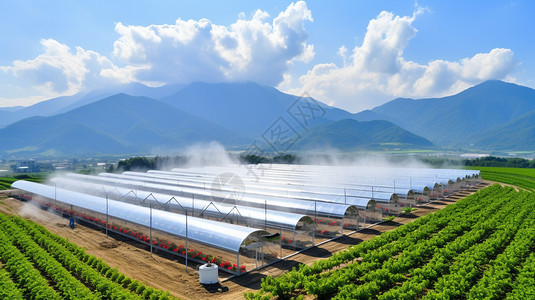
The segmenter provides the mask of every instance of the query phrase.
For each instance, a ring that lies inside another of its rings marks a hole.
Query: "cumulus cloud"
[[[164,83],[186,83],[194,81],[216,82],[249,80],[268,85],[275,85],[282,81],[283,75],[294,60],[309,61],[314,57],[313,46],[305,44],[308,36],[304,28],[304,22],[314,20],[304,1],[291,4],[271,22],[266,22],[270,15],[258,9],[249,20],[242,17],[228,27],[217,25],[206,19],[186,21],[179,19],[172,25],[128,26],[118,22],[115,29],[121,36],[114,44],[114,55],[127,65],[145,67],[134,74],[137,79],[143,81],[156,81]]]
[[[26,95],[28,98],[37,94],[48,97],[75,93],[83,89],[93,89],[121,83],[140,82],[149,85],[158,85],[199,81],[212,82],[237,81],[254,81],[262,84],[274,86],[283,81],[283,76],[295,61],[310,62],[314,56],[314,46],[306,43],[308,36],[304,26],[306,22],[312,22],[313,18],[305,2],[299,1],[290,5],[271,20],[267,12],[258,9],[248,20],[243,13],[233,24],[227,26],[217,25],[206,19],[196,20],[185,20],[179,19],[173,24],[143,26],[127,25],[117,22],[114,30],[120,35],[113,45],[113,52],[110,58],[93,51],[77,47],[73,50],[68,46],[52,39],[41,40],[45,52],[33,59],[16,61],[10,66],[0,66],[0,76],[4,79],[7,75],[30,84],[33,95]]]
[[[108,86],[113,82],[122,83],[131,81],[127,73],[128,68],[121,70],[106,57],[96,52],[77,47],[73,50],[68,46],[53,39],[45,39],[41,40],[44,52],[33,59],[14,61],[11,66],[0,66],[0,71],[3,71],[3,78],[13,84],[18,83],[24,85],[28,83],[29,87],[24,89],[27,102],[35,102],[62,95],[70,95],[84,89],[90,89]],[[22,99],[19,104],[25,104]]]
[[[299,95],[305,91],[317,99],[355,112],[376,106],[396,97],[428,97],[452,94],[487,79],[509,79],[517,63],[511,50],[498,48],[456,61],[434,60],[424,64],[404,59],[404,50],[418,32],[412,23],[425,10],[418,8],[412,16],[399,16],[384,11],[369,22],[362,44],[350,49],[343,45],[337,49],[342,62],[341,66],[333,62],[314,64],[302,77],[292,72],[291,67],[297,62],[310,63],[315,57],[314,45],[306,43],[309,37],[304,25],[313,21],[312,14],[304,1],[291,4],[276,16],[272,17],[266,11],[258,10],[249,16],[241,12],[235,22],[227,26],[215,24],[208,19],[192,20],[179,19],[173,24],[139,26],[116,23],[115,30],[119,37],[113,44],[113,52],[108,56],[80,47],[72,48],[53,39],[42,39],[43,53],[32,59],[15,61],[11,66],[0,66],[0,88],[6,91],[0,99],[3,103],[33,104],[37,101],[75,93],[84,89],[95,89],[133,82],[139,82],[152,86],[199,81],[212,82],[253,81]]]
[[[279,87],[291,93],[298,94],[305,90],[317,99],[354,111],[372,108],[396,97],[437,97],[455,93],[484,80],[508,78],[517,63],[511,50],[496,48],[487,53],[481,53],[456,61],[434,60],[424,65],[404,59],[403,52],[410,40],[416,36],[417,30],[412,24],[418,15],[425,11],[419,8],[412,16],[396,16],[392,13],[384,11],[369,22],[366,34],[361,45],[355,47],[350,56],[345,46],[340,47],[338,53],[343,58],[344,66],[338,66],[333,63],[316,64],[305,74],[299,78],[300,88],[291,88],[288,80],[282,82]]]

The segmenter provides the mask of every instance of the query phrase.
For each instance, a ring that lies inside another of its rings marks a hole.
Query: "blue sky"
[[[249,80],[276,87],[283,91],[299,95],[305,92],[323,102],[355,112],[374,107],[397,97],[423,98],[450,95],[487,79],[499,79],[535,87],[535,36],[532,31],[535,26],[535,1],[309,1],[305,2],[275,1],[53,1],[1,1],[0,6],[0,35],[3,40],[0,49],[0,106],[28,105],[58,96],[132,82],[139,82],[154,86],[171,83],[239,81]]]

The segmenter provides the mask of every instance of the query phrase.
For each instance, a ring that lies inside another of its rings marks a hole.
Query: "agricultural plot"
[[[44,176],[36,175],[18,175],[14,177],[0,177],[0,190],[6,190],[11,188],[11,184],[18,180],[23,179],[28,181],[37,182],[41,182],[44,180]]]
[[[45,228],[32,222],[19,217],[0,214],[0,299],[174,299],[169,293],[154,289],[146,286],[121,274],[94,256],[86,254],[84,250],[61,237],[48,232]]]
[[[276,296],[285,298],[307,296],[317,297],[321,299],[436,299],[466,298],[471,299],[533,299],[535,295],[535,284],[533,274],[535,264],[535,194],[524,191],[516,192],[513,188],[494,185],[478,192],[433,214],[428,215],[370,240],[351,247],[347,250],[335,254],[329,259],[316,262],[309,266],[303,265],[277,278],[267,277],[263,282],[260,292],[244,294],[249,299],[269,299]]]
[[[514,185],[532,192],[535,191],[535,169],[531,168],[512,168],[490,167],[471,167],[472,169],[476,169],[481,170],[482,179],[494,181]]]

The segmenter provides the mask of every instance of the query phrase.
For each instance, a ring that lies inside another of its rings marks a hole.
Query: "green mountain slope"
[[[193,115],[201,117],[246,136],[257,138],[276,121],[279,117],[283,117],[296,126],[301,126],[293,120],[291,108],[300,97],[283,93],[274,88],[260,85],[252,82],[234,83],[210,83],[196,82],[185,87],[174,94],[161,100]],[[344,110],[328,106],[313,99],[314,103],[315,115],[310,125],[321,124],[354,116],[350,113]],[[304,107],[303,113],[310,113],[309,107]]]
[[[386,145],[398,147],[417,147],[419,148],[432,147],[432,143],[424,138],[411,133],[387,121],[365,121],[361,122],[353,119],[345,119],[331,123],[319,125],[313,128],[302,137],[296,144],[296,148],[301,149],[312,149],[331,148],[348,150],[351,149],[369,149],[380,148]]]
[[[197,117],[191,115],[160,101],[144,97],[135,97],[124,94],[119,94],[76,109],[66,113],[50,117],[34,117],[17,122],[0,130],[0,152],[9,153],[45,153],[66,154],[99,153],[107,154],[114,153],[146,153],[154,149],[171,149],[187,146],[197,142],[219,141],[226,145],[247,144],[248,140],[229,130]]]
[[[492,80],[482,83],[450,97],[416,100],[403,98],[397,99],[375,108],[372,111],[380,115],[376,118],[388,120],[416,134],[420,135],[441,146],[455,146],[467,144],[467,139],[472,137],[477,133],[519,118],[527,112],[535,110],[535,90],[510,83]],[[363,117],[362,113],[356,115],[356,118]]]
[[[497,150],[525,150],[530,151],[535,149],[535,110],[534,110],[518,118],[508,122],[477,133],[470,137],[470,144],[469,146],[477,148],[491,148]]]

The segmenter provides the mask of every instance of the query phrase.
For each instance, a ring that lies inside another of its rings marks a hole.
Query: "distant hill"
[[[318,125],[314,127],[301,138],[296,144],[296,148],[307,150],[314,149],[322,149],[329,148],[347,150],[354,149],[370,149],[393,148],[426,148],[434,146],[431,142],[426,139],[409,132],[390,122],[381,120],[361,122],[353,119],[345,119],[327,124]]]
[[[268,130],[282,129],[281,124],[295,131],[299,136],[288,150],[298,150],[327,148],[346,149],[419,148],[438,147],[463,147],[471,149],[535,150],[535,90],[525,87],[500,81],[487,81],[453,96],[419,100],[399,98],[373,109],[354,114],[325,104],[308,97],[302,98],[251,82],[235,83],[193,83],[186,86],[179,85],[152,88],[136,84],[121,87],[136,94],[154,95],[154,97],[133,96],[125,94],[108,95],[115,89],[104,90],[53,99],[26,108],[16,107],[0,109],[0,123],[10,124],[0,130],[0,156],[44,154],[133,154],[160,153],[166,150],[174,150],[199,142],[218,141],[229,148],[244,149],[253,141],[266,142]]]
[[[396,99],[369,111],[356,114],[355,118],[368,120],[373,119],[387,120],[403,128],[428,139],[439,146],[465,146],[470,147],[474,139],[478,139],[480,148],[494,148],[490,145],[482,142],[493,138],[490,129],[512,121],[535,109],[535,90],[514,84],[493,80],[479,84],[453,96],[418,100],[403,98]],[[515,135],[517,139],[511,140],[510,149],[514,148],[522,143],[518,138],[525,139],[534,139],[535,135],[525,136]]]
[[[205,83],[197,82],[189,85],[170,96],[161,99],[163,101],[194,115],[199,116],[244,135],[254,138],[258,137],[280,117],[284,118],[293,125],[298,126],[288,109],[294,104],[299,97],[283,93],[274,88],[259,85],[253,82],[235,83]],[[344,110],[328,106],[315,100],[311,100],[323,110],[316,111],[317,115],[308,126],[354,117],[352,114]]]
[[[72,96],[67,96],[59,97],[40,102],[28,107],[23,107],[19,109],[4,112],[0,112],[0,128],[4,127],[8,125],[23,119],[36,116],[50,116],[56,114],[63,108],[85,97],[85,93],[80,93]]]
[[[247,144],[249,140],[242,138],[236,133],[205,120],[191,115],[160,101],[144,97],[135,97],[124,94],[118,94],[59,115],[48,117],[34,117],[17,122],[0,130],[0,150],[4,155],[11,154],[31,153],[40,154],[90,154],[145,153],[158,150],[170,150],[191,145],[192,143],[201,142],[219,141],[225,145],[238,145]]]
[[[476,148],[491,148],[497,150],[512,150],[510,149],[533,151],[535,148],[535,110],[513,120],[493,127],[475,134],[469,138],[470,144],[469,146]]]
[[[149,87],[139,83],[133,83],[122,85],[111,88],[96,90],[89,92],[81,92],[74,95],[58,97],[43,101],[27,107],[16,107],[0,108],[0,128],[4,127],[8,125],[23,119],[36,116],[52,116],[57,114],[64,113],[76,108],[95,102],[119,93],[124,93],[135,96],[144,96],[156,99],[172,94],[184,86],[182,85],[173,85],[156,88]]]

